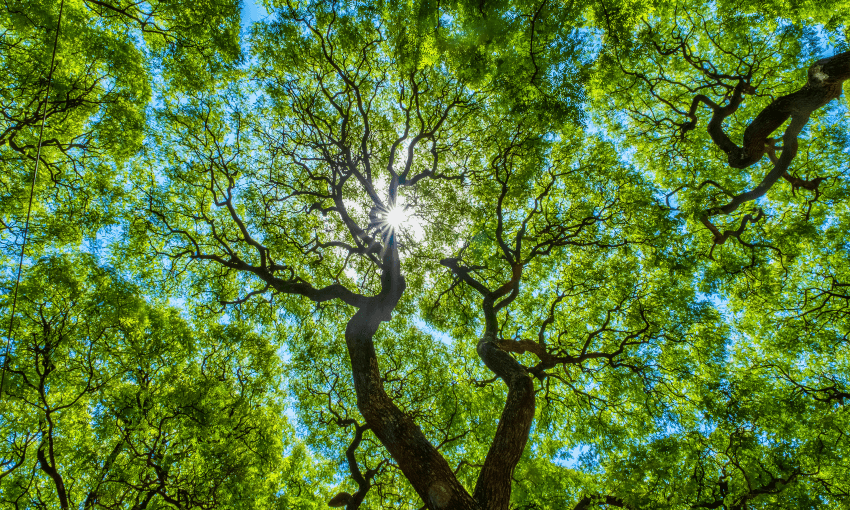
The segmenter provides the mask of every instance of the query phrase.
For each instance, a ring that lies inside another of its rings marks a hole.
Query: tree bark
[[[743,83],[738,86],[729,105],[721,107],[705,101],[700,95],[693,102],[703,101],[710,106],[714,113],[708,125],[708,132],[715,144],[728,154],[728,163],[733,168],[742,169],[757,163],[764,155],[770,135],[790,118],[807,120],[812,113],[834,99],[840,97],[843,82],[850,77],[850,52],[846,52],[817,61],[808,69],[808,81],[800,90],[778,98],[761,111],[745,130],[743,138],[743,147],[739,147],[729,139],[723,130],[722,121],[737,110],[746,87]]]
[[[528,438],[535,411],[535,399],[533,383],[524,367],[506,352],[497,347],[493,333],[488,333],[478,344],[477,351],[485,365],[508,384],[508,396],[500,418],[497,430],[474,490],[474,498],[486,510],[507,510],[510,500],[513,472],[520,459]]]
[[[484,336],[477,346],[477,353],[487,367],[508,385],[508,394],[494,438],[477,481],[473,497],[483,510],[507,510],[510,502],[513,472],[521,457],[533,422],[536,403],[532,381],[526,369],[506,351],[502,349],[496,339],[498,328],[497,312],[508,304],[517,296],[523,268],[522,264],[512,263],[512,278],[493,292],[471,276],[468,269],[459,267],[458,259],[445,258],[440,262],[482,295],[482,308],[485,320]],[[519,260],[518,253],[509,258],[510,251],[503,242],[502,247],[508,260]]]
[[[710,216],[733,213],[741,204],[761,198],[781,178],[786,175],[798,149],[798,136],[809,120],[812,113],[841,95],[843,82],[850,78],[850,51],[816,61],[809,69],[807,83],[797,91],[778,98],[761,111],[745,130],[742,147],[738,147],[723,131],[722,121],[736,111],[748,86],[742,80],[737,87],[728,105],[720,107],[703,96],[697,96],[692,104],[690,115],[695,120],[694,112],[698,102],[703,102],[712,109],[713,115],[708,125],[707,130],[714,143],[727,154],[728,164],[733,168],[742,169],[757,163],[772,146],[771,134],[791,118],[782,138],[783,144],[781,155],[773,163],[773,168],[755,188],[732,197],[727,204],[706,210],[701,218],[702,223],[713,232],[715,244],[722,244],[731,236],[739,236],[747,224],[745,219],[739,230],[722,232],[709,220]]]
[[[55,459],[53,459],[52,445],[49,445],[50,451],[50,463],[45,454],[42,443],[36,451],[40,469],[49,476],[53,482],[57,492],[57,496],[60,504],[60,508],[65,509],[69,509],[69,504],[66,489],[63,478],[55,467]]]
[[[482,510],[458,481],[449,465],[440,453],[428,440],[411,418],[394,404],[384,389],[373,341],[373,337],[382,322],[390,319],[391,313],[404,291],[405,282],[400,270],[397,250],[391,246],[384,258],[385,264],[381,292],[367,301],[348,322],[345,333],[345,338],[351,363],[358,407],[373,432],[389,452],[424,503],[430,510]]]

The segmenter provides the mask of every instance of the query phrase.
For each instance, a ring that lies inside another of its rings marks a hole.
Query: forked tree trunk
[[[405,289],[405,281],[401,274],[397,250],[390,248],[384,259],[384,271],[381,292],[362,306],[348,322],[345,333],[345,338],[351,363],[358,408],[373,432],[382,443],[428,508],[434,510],[482,510],[458,481],[447,462],[408,415],[395,405],[385,391],[374,346],[373,338],[381,323],[390,319],[392,312]]]
[[[390,319],[391,313],[404,291],[405,283],[400,271],[397,252],[386,256],[381,293],[367,301],[347,323],[345,338],[351,363],[358,407],[372,431],[385,447],[427,507],[432,510],[507,510],[510,502],[512,475],[527,442],[534,415],[535,401],[532,381],[523,367],[507,353],[497,347],[492,333],[487,333],[478,346],[478,352],[485,365],[505,381],[509,388],[507,400],[495,435],[477,482],[473,496],[461,485],[446,460],[428,440],[411,418],[394,404],[384,389],[373,341],[374,336],[382,322]]]

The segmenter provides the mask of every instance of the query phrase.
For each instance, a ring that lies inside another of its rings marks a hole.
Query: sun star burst
[[[385,220],[388,225],[395,229],[399,228],[407,222],[409,215],[405,208],[396,206],[389,209],[385,214]]]

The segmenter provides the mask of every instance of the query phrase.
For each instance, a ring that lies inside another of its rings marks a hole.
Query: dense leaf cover
[[[215,508],[642,509],[850,508],[850,279],[848,206],[850,42],[846,1],[697,2],[504,0],[431,2],[265,0],[263,19],[241,20],[241,3],[228,0],[69,0],[59,1],[18,0],[0,11],[0,102],[0,258],[2,265],[3,382],[0,392],[0,508]],[[27,245],[22,246],[42,119],[45,125]]]

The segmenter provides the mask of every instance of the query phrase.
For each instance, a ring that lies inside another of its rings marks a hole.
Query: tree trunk
[[[384,390],[374,346],[373,337],[382,322],[390,319],[391,313],[404,291],[405,283],[400,271],[397,251],[391,247],[386,257],[381,294],[369,299],[348,322],[345,333],[346,342],[351,363],[358,407],[371,429],[388,451],[427,507],[432,510],[482,510],[459,482],[447,462],[408,415],[397,407]]]
[[[474,497],[486,510],[507,510],[509,506],[513,473],[527,442],[535,411],[535,399],[533,383],[526,371],[513,357],[496,346],[493,335],[487,334],[478,344],[477,351],[485,365],[505,381],[509,389],[507,399],[501,415],[497,430],[475,488]]]

